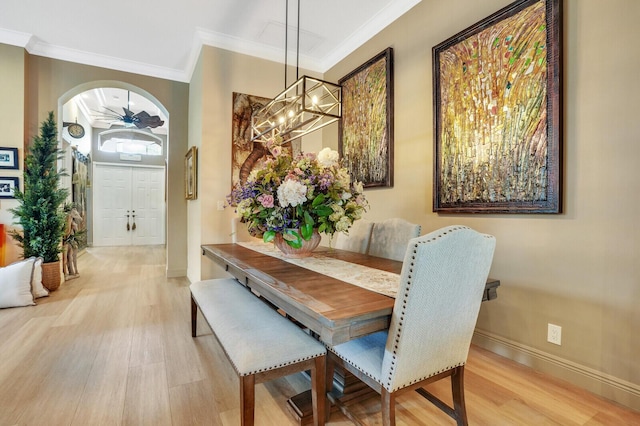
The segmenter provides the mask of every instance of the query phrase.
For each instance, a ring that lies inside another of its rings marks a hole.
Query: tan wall
[[[198,149],[197,180],[198,184],[197,191],[198,199],[187,201],[188,232],[188,240],[187,255],[188,263],[187,276],[193,282],[200,280],[201,249],[200,251],[202,221],[201,210],[202,200],[209,191],[209,184],[202,178],[203,170],[209,166],[204,160],[202,147],[203,127],[203,110],[204,92],[203,88],[204,82],[202,76],[202,57],[201,55],[194,71],[189,87],[189,139],[188,143],[189,147],[194,146]]]
[[[98,81],[117,81],[136,86],[152,95],[161,102],[168,111],[170,123],[168,139],[167,198],[167,275],[172,276],[185,276],[187,268],[187,241],[186,232],[187,228],[186,205],[184,198],[184,157],[187,149],[188,127],[188,84],[89,66],[31,55],[27,55],[25,101],[25,118],[26,132],[24,136],[25,142],[30,140],[37,134],[41,121],[45,119],[47,112],[53,110],[57,118],[59,98],[80,85]],[[5,107],[4,99],[0,104]]]
[[[634,41],[640,39],[640,27],[636,22],[640,12],[640,2],[633,0],[573,0],[564,2],[564,211],[561,215],[442,215],[432,213],[433,141],[432,47],[510,3],[511,0],[425,0],[325,74],[325,79],[335,81],[387,47],[394,47],[395,73],[395,188],[366,191],[371,207],[370,220],[398,216],[420,223],[426,232],[451,224],[461,223],[496,236],[498,243],[491,275],[502,280],[498,299],[482,305],[476,342],[517,359],[558,375],[640,410],[640,229],[637,224],[640,187],[637,162],[640,157],[640,122],[638,114],[640,55]],[[546,342],[547,323],[562,325],[562,347]],[[324,145],[337,146],[337,134],[325,131]]]
[[[22,176],[24,152],[23,146],[24,134],[24,70],[25,54],[24,49],[6,45],[0,43],[0,128],[2,132],[0,139],[0,147],[18,148],[19,170],[2,170],[1,176],[12,177],[20,177],[20,188],[23,188]],[[5,224],[5,232],[13,228],[13,214],[7,210],[18,206],[18,202],[12,199],[0,199],[0,223]],[[20,257],[21,249],[15,245],[13,239],[5,234],[4,260],[0,254],[0,266],[11,263]]]
[[[201,217],[199,233],[190,224],[189,255],[189,277],[191,281],[219,276],[223,273],[210,261],[201,256],[200,244],[231,242],[231,222],[235,214],[233,208],[227,207],[223,211],[218,210],[218,202],[224,202],[231,188],[231,167],[232,93],[236,92],[272,98],[284,89],[284,65],[277,63],[224,50],[204,46],[191,83],[193,92],[202,99],[192,100],[192,104],[199,104],[201,111],[192,110],[191,119],[194,129],[201,125],[200,134],[190,134],[190,145],[199,145],[199,177],[200,189],[197,203],[190,202],[189,211],[189,219]],[[302,150],[307,151],[315,151],[321,144],[320,134],[303,141]],[[199,257],[201,258],[201,271],[192,262]],[[293,84],[292,71],[289,76]],[[199,213],[191,211],[199,208]],[[198,119],[202,123],[195,124]]]

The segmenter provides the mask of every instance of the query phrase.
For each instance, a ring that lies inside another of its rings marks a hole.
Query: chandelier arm
[[[285,15],[285,60],[284,87],[286,90],[287,86],[287,68],[288,46],[288,9],[289,11],[288,4],[289,4],[288,0],[286,0],[285,7],[286,8]]]
[[[251,142],[270,143],[278,137],[283,144],[283,138],[287,137],[287,143],[332,123],[340,119],[342,115],[342,89],[340,85],[335,84],[307,76],[299,77],[300,35],[301,0],[297,1],[296,80],[292,85],[287,86],[288,59],[288,23],[289,1],[286,0],[285,33],[285,89],[264,106],[252,114],[251,125]]]
[[[299,62],[300,40],[300,0],[298,0],[297,17],[297,35],[296,50],[297,48],[296,55],[296,80],[300,79],[299,78]]]

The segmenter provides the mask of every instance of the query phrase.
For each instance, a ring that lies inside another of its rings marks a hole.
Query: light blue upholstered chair
[[[405,256],[399,289],[395,303],[389,330],[376,333],[328,348],[327,377],[332,377],[336,363],[340,365],[381,394],[383,425],[395,425],[395,397],[400,392],[416,390],[457,421],[458,425],[467,425],[463,380],[464,369],[496,243],[494,237],[482,234],[463,226],[450,226],[411,240]],[[453,408],[429,393],[421,387],[450,375],[453,397]],[[330,397],[348,417],[352,415],[343,404]],[[333,380],[327,380],[327,390],[332,388]]]
[[[418,237],[421,232],[421,226],[416,224],[411,223],[401,218],[393,218],[380,222],[376,222],[373,227],[370,241],[368,254],[375,256],[399,261],[403,261],[409,240]]]
[[[363,219],[355,221],[349,229],[347,234],[340,232],[334,234],[334,238],[332,242],[332,246],[338,249],[361,253],[367,253],[371,236],[373,226],[373,222]]]

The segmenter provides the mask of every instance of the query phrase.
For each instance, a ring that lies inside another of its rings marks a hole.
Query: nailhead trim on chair
[[[411,260],[407,283],[404,294],[402,295],[403,301],[403,309],[399,316],[399,322],[397,332],[394,341],[395,341],[389,374],[386,385],[382,385],[390,392],[394,392],[405,387],[423,380],[458,366],[464,365],[464,363],[439,371],[431,375],[418,379],[405,386],[390,389],[392,377],[395,369],[397,356],[397,346],[402,329],[408,296],[411,288],[413,275],[412,275],[415,264],[415,257],[417,253],[418,244],[424,244],[431,243],[443,237],[443,236],[456,231],[470,228],[463,226],[459,226],[450,229],[435,237],[425,241],[421,241],[416,243],[413,248],[413,253]]]
[[[359,371],[363,373],[365,375],[378,382],[378,378],[373,377],[372,375],[355,365],[351,363],[348,359],[334,351],[332,347],[327,345],[327,349],[344,361],[353,366]]]
[[[464,366],[466,363],[461,363],[443,369],[433,373],[433,374],[416,379],[412,381],[405,386],[396,388],[389,390],[387,386],[384,387],[390,392],[394,392],[398,390],[411,385],[422,381],[446,371],[450,370],[457,367]],[[356,365],[353,364],[346,358],[333,350],[331,346],[327,346],[328,351],[329,350],[339,358],[350,364],[363,374],[369,377],[375,381],[379,380],[367,372],[363,370]],[[395,364],[395,360],[391,363]]]

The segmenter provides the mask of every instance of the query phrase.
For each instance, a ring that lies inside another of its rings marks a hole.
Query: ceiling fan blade
[[[165,122],[161,120],[159,116],[150,116],[146,111],[142,111],[134,115],[135,122],[137,127],[142,128],[147,127],[151,128],[155,128],[163,125]]]

